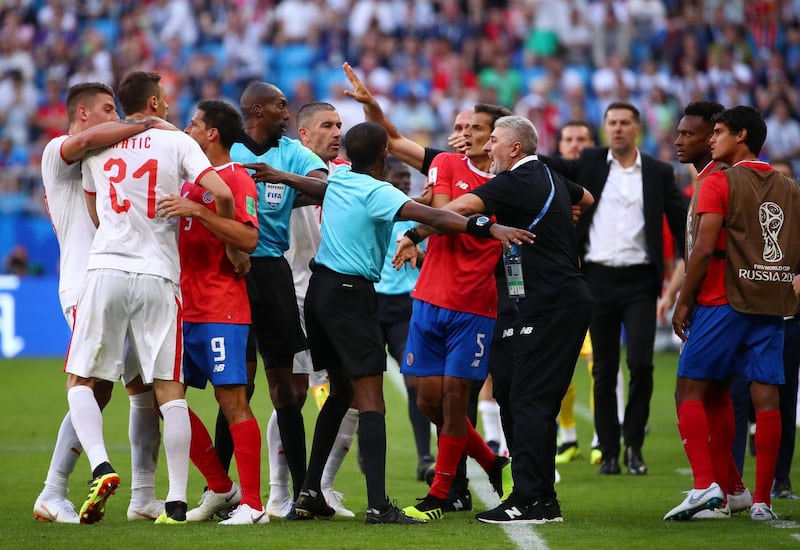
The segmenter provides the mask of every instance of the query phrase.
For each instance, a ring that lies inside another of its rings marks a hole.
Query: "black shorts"
[[[291,368],[294,354],[309,348],[300,323],[300,315],[297,303],[291,270],[285,258],[251,257],[251,269],[246,278],[252,318],[252,326],[258,348],[262,355],[266,368]]]
[[[373,283],[361,277],[341,274],[317,264],[313,269],[305,304],[306,326],[314,370],[326,369],[330,372],[344,372],[351,378],[380,375],[386,370],[386,355],[377,313],[376,296]]]

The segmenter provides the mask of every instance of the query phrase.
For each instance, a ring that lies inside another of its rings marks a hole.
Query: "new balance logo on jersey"
[[[526,327],[521,327],[520,332],[521,335],[529,335],[533,333],[533,327],[529,326],[524,326]]]
[[[514,329],[513,328],[509,328],[503,330],[501,338],[506,338],[513,337],[514,333]]]
[[[457,187],[464,190],[468,190],[469,188],[469,184],[466,184],[468,183],[462,181],[458,181],[455,185]]]
[[[214,366],[213,372],[223,372],[225,368],[225,364],[218,364]]]
[[[522,516],[522,512],[515,506],[510,507],[504,510],[504,511],[511,521],[517,518]]]

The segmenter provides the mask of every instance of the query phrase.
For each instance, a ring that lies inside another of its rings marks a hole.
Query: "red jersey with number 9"
[[[235,274],[233,266],[227,257],[225,244],[197,220],[188,217],[181,220],[179,236],[179,247],[181,263],[181,289],[183,297],[183,320],[187,322],[202,323],[249,324],[252,320],[245,279]],[[239,164],[231,163],[215,169],[231,190],[234,197],[236,221],[258,228],[256,211],[257,199],[256,185],[246,169]],[[216,212],[216,205],[212,194],[200,186],[187,181],[181,191],[183,196]]]

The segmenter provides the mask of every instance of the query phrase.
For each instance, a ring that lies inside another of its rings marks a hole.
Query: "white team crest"
[[[781,207],[777,204],[773,202],[763,202],[759,208],[759,220],[761,227],[762,236],[764,240],[763,259],[766,262],[775,263],[781,261],[784,256],[778,242],[778,237],[784,222],[784,213]]]
[[[469,185],[466,183],[462,181],[458,181],[455,185],[457,187],[464,190],[468,190],[469,189]]]
[[[283,200],[285,189],[285,184],[267,183],[265,186],[265,200],[267,204],[271,209],[275,209],[279,207]]]

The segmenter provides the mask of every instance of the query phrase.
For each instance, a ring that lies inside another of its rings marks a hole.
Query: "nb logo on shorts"
[[[218,364],[214,366],[213,372],[223,372],[225,368],[225,364]]]
[[[409,367],[410,366],[412,365],[414,361],[414,357],[413,353],[408,353],[406,357],[406,363]]]
[[[520,334],[523,335],[529,335],[533,333],[533,327],[529,326],[525,326],[520,329]]]
[[[480,365],[480,361],[479,359],[475,359],[471,364],[470,366],[473,368],[478,368]]]

